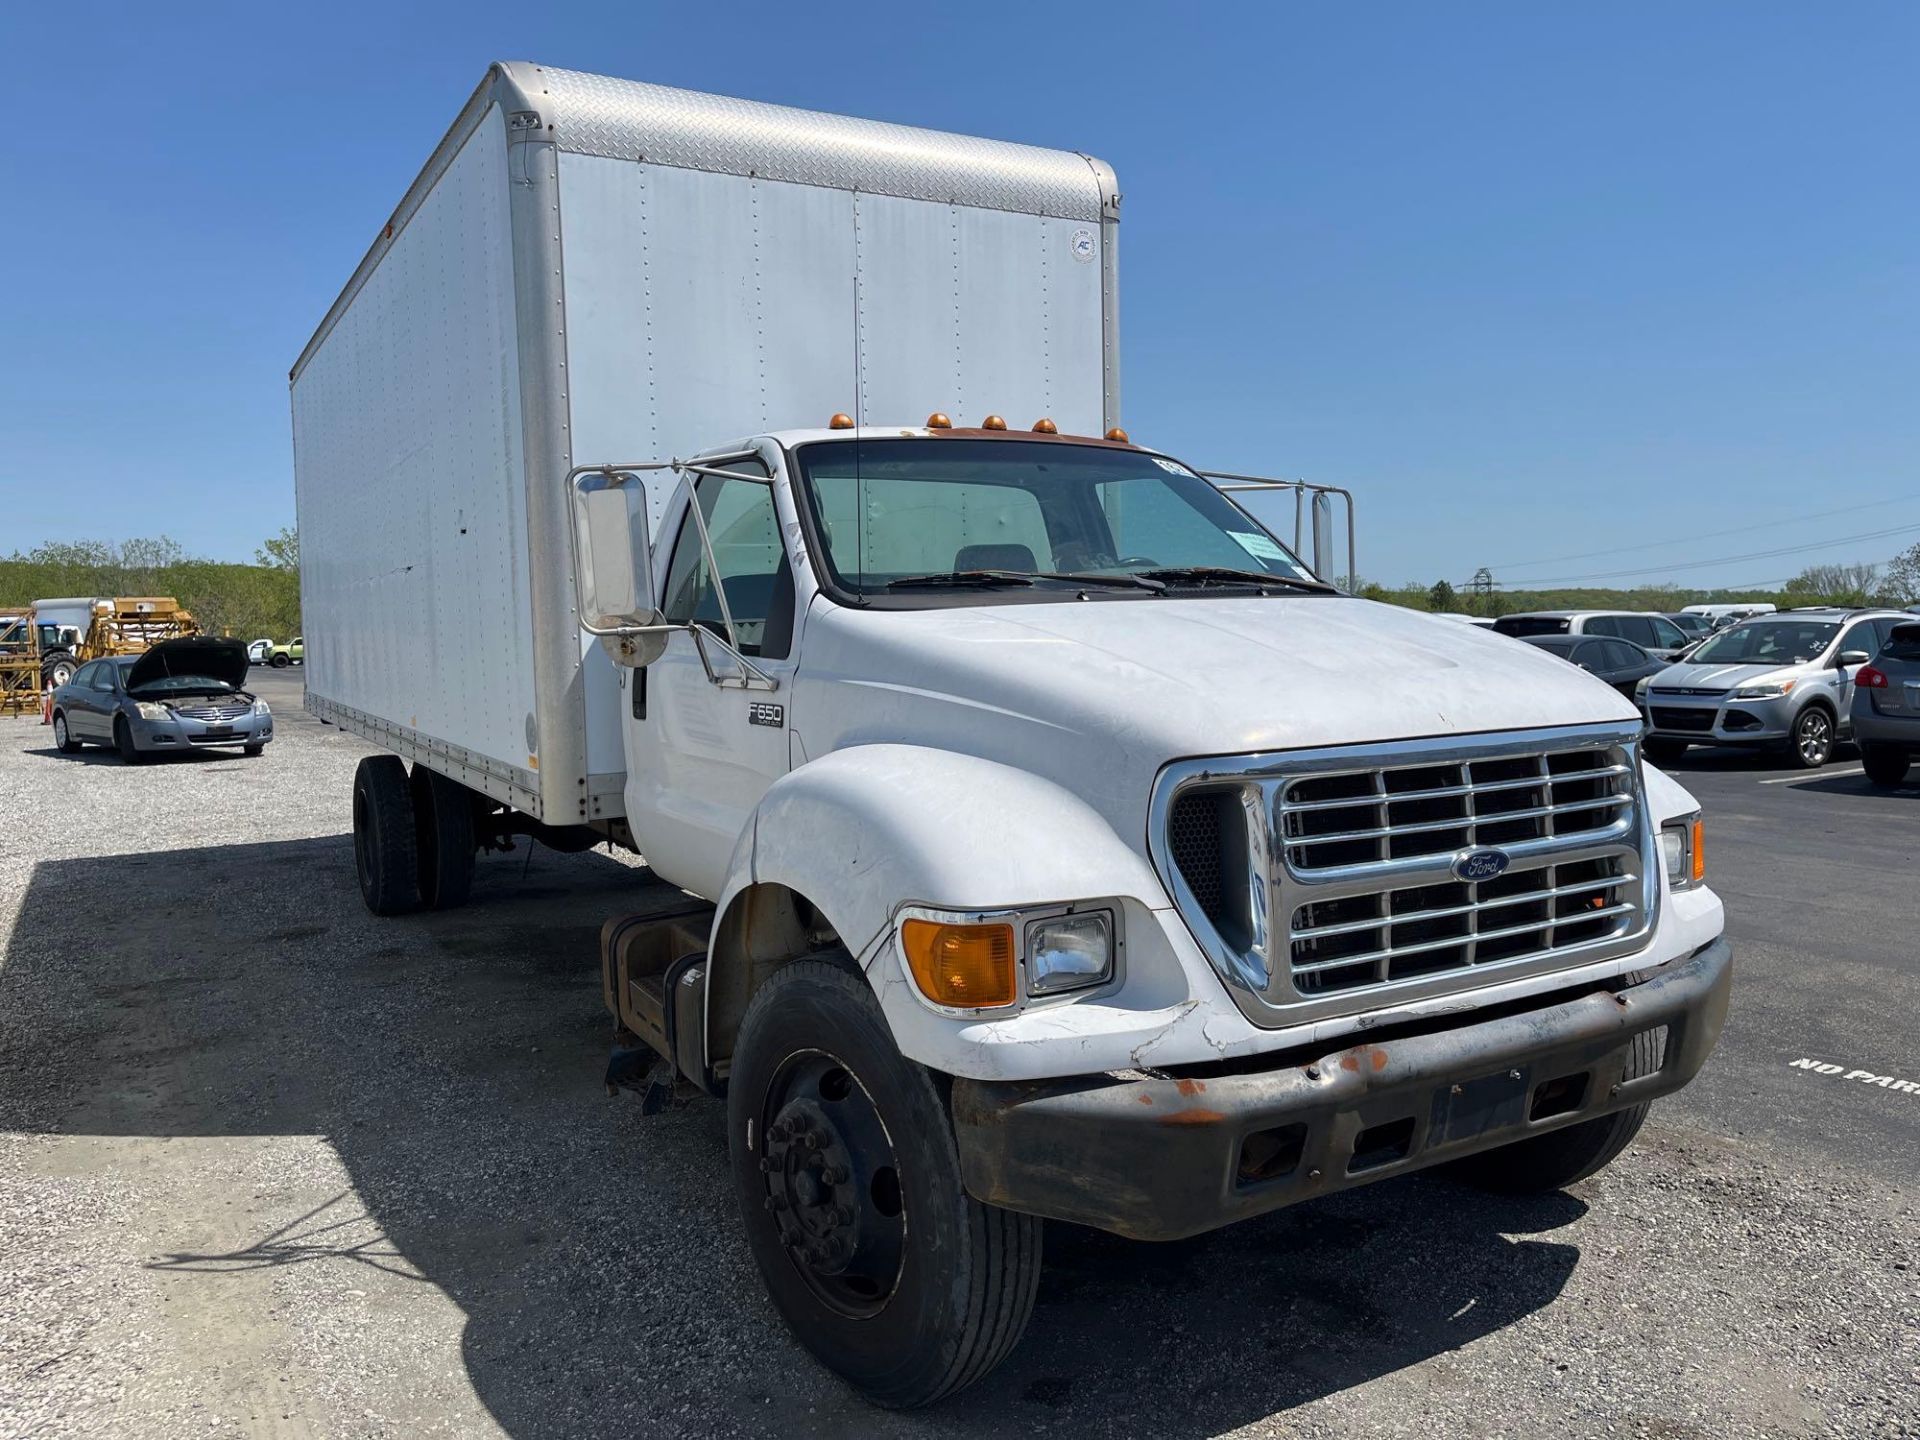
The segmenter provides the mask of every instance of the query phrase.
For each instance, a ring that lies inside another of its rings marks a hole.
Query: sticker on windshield
[[[1195,478],[1194,473],[1185,466],[1175,461],[1159,456],[1152,456],[1153,462],[1167,472],[1178,475]]]
[[[1252,556],[1265,560],[1287,562],[1289,558],[1284,551],[1273,539],[1263,533],[1230,531],[1231,538]]]

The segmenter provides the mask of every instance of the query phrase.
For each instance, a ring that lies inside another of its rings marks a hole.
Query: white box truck
[[[292,370],[310,709],[383,747],[356,774],[352,822],[362,895],[382,915],[461,901],[476,850],[516,835],[633,846],[686,903],[606,921],[601,954],[619,1079],[645,1093],[722,1096],[742,1221],[769,1293],[803,1345],[882,1404],[926,1404],[987,1373],[1015,1343],[1033,1303],[1045,1217],[1165,1239],[1439,1162],[1497,1187],[1562,1187],[1613,1160],[1657,1099],[1691,1080],[1718,1037],[1732,974],[1694,800],[1640,757],[1640,716],[1610,688],[1531,646],[1338,593],[1317,495],[1311,565],[1247,511],[1243,478],[1208,477],[1119,429],[1114,172],[1090,157],[846,119],[515,63],[489,72]]]

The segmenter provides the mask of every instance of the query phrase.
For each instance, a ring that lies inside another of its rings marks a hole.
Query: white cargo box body
[[[292,369],[291,384],[309,710],[554,825],[619,815],[624,767],[615,675],[574,620],[563,483],[572,465],[685,457],[756,432],[821,425],[837,411],[868,424],[918,424],[935,409],[966,425],[998,412],[1017,428],[1047,415],[1065,432],[1097,434],[1118,421],[1116,250],[1118,198],[1111,170],[1092,158],[512,63],[491,69]],[[656,522],[675,481],[666,478],[651,498]]]

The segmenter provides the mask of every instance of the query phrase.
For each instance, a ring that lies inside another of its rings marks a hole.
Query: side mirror
[[[1847,650],[1840,654],[1836,663],[1838,667],[1843,668],[1869,663],[1872,658],[1869,652],[1862,650]]]
[[[604,467],[583,467],[568,474],[571,503],[569,517],[577,611],[582,630],[597,636],[618,665],[645,666],[664,650],[663,616],[654,605],[646,485],[641,473]]]

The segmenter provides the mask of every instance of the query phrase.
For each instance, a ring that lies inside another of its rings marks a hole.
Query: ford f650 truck
[[[1253,516],[1259,497],[1128,439],[1119,426],[1114,172],[1087,156],[914,130],[512,63],[492,68],[291,372],[310,710],[382,747],[356,774],[352,830],[363,897],[381,915],[461,902],[477,850],[529,835],[560,846],[629,845],[685,902],[605,921],[602,964],[617,1046],[610,1073],[649,1097],[723,1096],[741,1221],[769,1293],[802,1345],[882,1404],[923,1405],[987,1374],[1015,1344],[1033,1304],[1047,1217],[1163,1240],[1440,1162],[1499,1188],[1564,1187],[1618,1156],[1655,1100],[1690,1081],[1718,1037],[1732,972],[1694,800],[1640,757],[1640,716],[1611,689],[1549,655],[1482,631],[1341,595],[1321,525],[1305,560]]]

